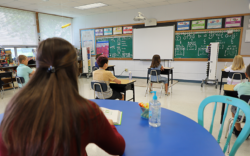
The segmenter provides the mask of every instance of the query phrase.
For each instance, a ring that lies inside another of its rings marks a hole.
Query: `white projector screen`
[[[153,55],[157,54],[160,55],[161,59],[169,59],[167,60],[173,59],[174,49],[175,26],[167,26],[163,27],[143,28],[133,29],[133,59],[152,59]]]

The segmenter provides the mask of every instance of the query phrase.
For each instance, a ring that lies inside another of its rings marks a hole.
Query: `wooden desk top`
[[[108,65],[108,67],[114,67],[116,65]]]
[[[234,91],[234,87],[235,85],[224,84],[224,91]]]
[[[164,67],[164,69],[174,69],[174,67]]]
[[[124,79],[117,79],[121,81],[121,84],[127,84],[136,82],[136,80],[128,81],[130,80]],[[110,82],[110,84],[117,84],[114,82]]]

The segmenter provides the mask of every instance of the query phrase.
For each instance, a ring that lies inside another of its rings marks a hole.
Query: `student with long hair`
[[[159,70],[163,71],[164,69],[164,68],[161,64],[160,56],[158,55],[154,55],[152,59],[152,62],[150,68],[153,70]],[[151,81],[157,81],[157,77],[158,77],[159,82],[160,81],[164,81],[165,87],[165,94],[167,95],[171,94],[168,92],[168,78],[164,77],[163,77],[160,75],[159,74],[156,78],[156,76],[151,76]],[[152,87],[152,82],[151,85],[150,92]]]
[[[235,56],[233,60],[233,64],[225,69],[223,70],[226,72],[242,73],[245,73],[246,71],[246,69],[243,58],[241,55],[236,55],[238,56]],[[233,80],[233,85],[235,85],[242,82],[240,81],[242,80]],[[232,79],[228,77],[227,82],[227,84],[231,84],[232,80]],[[248,80],[246,79],[244,80],[242,81],[245,82]]]
[[[118,133],[111,120],[107,120],[96,104],[80,96],[79,93],[77,79],[78,75],[77,62],[77,55],[74,47],[66,40],[58,38],[50,38],[41,42],[38,48],[37,59],[36,63],[37,69],[35,73],[27,84],[11,99],[6,108],[0,130],[0,155],[4,156],[86,156],[85,147],[90,143],[94,143],[101,148],[110,154],[115,155],[122,155],[125,149],[125,142],[122,136]]]

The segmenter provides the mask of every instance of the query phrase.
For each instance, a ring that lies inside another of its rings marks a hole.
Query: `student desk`
[[[124,93],[124,101],[126,101],[126,91],[128,90],[132,90],[133,92],[133,98],[132,98],[127,101],[129,101],[133,99],[134,103],[135,101],[135,91],[134,82],[137,82],[134,80],[131,81],[123,79],[119,79],[121,82],[121,84],[118,84],[114,82],[110,82],[110,86],[111,88],[123,93]]]
[[[222,83],[223,78],[228,78],[228,72],[225,72],[223,68],[221,71],[222,71],[221,76],[220,90],[221,93]]]
[[[164,67],[164,70],[162,71],[161,72],[162,75],[167,75],[168,77],[168,85],[169,83],[169,76],[171,73],[171,82],[173,85],[173,71],[174,67]],[[148,84],[149,77],[149,73],[147,70],[147,82]],[[148,70],[150,69],[149,67]]]
[[[10,86],[6,87],[7,84],[8,86],[11,82],[13,84],[15,80],[15,77],[12,77],[12,72],[3,71],[5,72],[1,71],[0,74],[0,89],[1,91],[3,86],[4,91],[6,89],[10,89],[14,87],[8,87]],[[2,86],[1,80],[3,83],[4,81],[4,85]]]
[[[115,71],[114,66],[116,65],[108,65],[107,69],[105,70],[109,71],[113,71],[113,75],[115,75]]]
[[[104,107],[110,109],[119,110],[123,112],[123,115],[121,125],[117,126],[116,127],[118,131],[124,138],[126,143],[126,147],[123,156],[224,156],[219,144],[218,144],[216,140],[206,129],[201,126],[196,122],[180,114],[170,110],[162,108],[161,111],[161,126],[157,128],[149,127],[148,120],[141,118],[140,113],[140,108],[138,103],[125,101],[109,100],[92,100],[95,102],[101,107]]]
[[[235,85],[224,84],[224,95],[226,96],[230,96],[237,98],[239,97],[235,96],[231,96],[234,94],[235,95],[237,95],[237,91],[234,91],[234,87]],[[221,115],[220,125],[221,124],[223,119],[225,109],[225,105],[223,102],[222,106]]]

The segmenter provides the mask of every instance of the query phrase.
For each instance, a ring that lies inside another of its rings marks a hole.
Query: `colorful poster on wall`
[[[103,36],[103,29],[95,29],[95,35],[98,36]]]
[[[205,29],[205,20],[195,20],[197,21],[192,21],[192,30],[201,29]]]
[[[222,28],[222,19],[209,19],[207,23],[207,29],[220,28]]]
[[[241,27],[242,17],[233,17],[231,18],[226,18],[225,25],[226,28],[233,27]]]
[[[113,34],[115,35],[122,34],[122,27],[114,27],[113,30]]]
[[[108,57],[109,57],[109,41],[99,41],[101,42],[97,42],[96,45],[96,50],[97,54],[102,54]]]
[[[89,47],[90,49],[90,51],[91,55],[95,55],[95,47],[94,49],[95,45],[95,31],[94,29],[90,29],[88,30],[81,30],[81,47]]]
[[[92,72],[91,71],[91,58],[90,54],[91,56],[90,52],[90,48],[88,46],[87,50],[87,54],[88,62],[88,73]]]
[[[177,22],[177,31],[184,30],[189,30],[190,25],[190,21],[184,21],[182,22]]]
[[[104,35],[113,35],[112,32],[112,28],[104,28]]]
[[[124,26],[123,29],[123,34],[132,34],[133,32],[133,27],[131,26]]]

